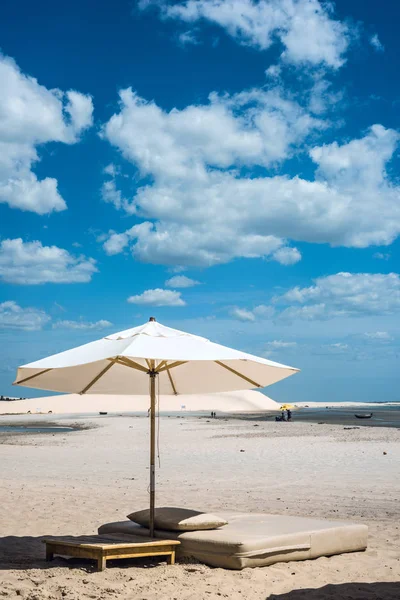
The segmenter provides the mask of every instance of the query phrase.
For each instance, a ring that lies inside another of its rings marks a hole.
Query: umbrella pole
[[[150,454],[150,517],[149,521],[150,537],[154,537],[155,504],[155,411],[156,389],[156,377],[157,373],[153,370],[149,371],[150,379]]]

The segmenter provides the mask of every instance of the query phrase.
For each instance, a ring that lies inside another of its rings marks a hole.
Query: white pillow
[[[155,529],[174,531],[186,531],[209,530],[227,525],[227,521],[220,517],[210,514],[188,509],[173,507],[163,507],[155,509]],[[149,508],[129,514],[127,518],[145,527],[149,527]]]

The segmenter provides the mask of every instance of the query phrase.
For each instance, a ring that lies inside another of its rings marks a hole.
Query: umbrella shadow
[[[14,536],[0,537],[0,571],[11,570],[16,570],[39,569],[45,570],[60,567],[83,570],[89,573],[98,571],[96,561],[82,558],[65,558],[57,555],[51,562],[47,562],[45,558],[45,545],[42,541],[49,538],[64,540],[66,536],[55,536],[50,534],[37,537],[27,536]],[[115,567],[122,568],[138,568],[145,569],[157,567],[160,563],[165,562],[165,558],[161,557],[146,557],[146,558],[107,560],[107,569]],[[82,539],[83,535],[78,537]]]
[[[332,584],[315,589],[297,589],[287,593],[277,595],[273,594],[267,597],[266,600],[398,600],[400,597],[400,582],[384,582],[362,583],[354,582],[334,585]]]

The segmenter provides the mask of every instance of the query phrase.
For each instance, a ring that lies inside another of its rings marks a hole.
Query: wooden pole
[[[152,369],[149,374],[150,376],[150,399],[151,403],[150,406],[150,523],[149,527],[150,531],[150,537],[154,537],[155,506],[155,421],[156,387],[156,379],[157,373]]]

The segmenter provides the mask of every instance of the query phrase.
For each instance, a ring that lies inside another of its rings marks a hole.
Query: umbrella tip
[[[156,318],[154,317],[150,317],[149,320],[149,322],[156,322]]]

